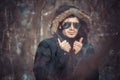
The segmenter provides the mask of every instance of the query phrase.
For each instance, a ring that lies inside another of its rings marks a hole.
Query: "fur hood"
[[[76,8],[68,8],[70,9],[66,10],[60,14],[56,16],[52,22],[51,27],[50,26],[51,32],[52,34],[56,33],[57,29],[57,27],[58,27],[60,22],[64,20],[67,16],[69,16],[73,14],[75,15],[86,22],[89,27],[91,23],[91,19],[90,16],[89,16],[78,9]]]

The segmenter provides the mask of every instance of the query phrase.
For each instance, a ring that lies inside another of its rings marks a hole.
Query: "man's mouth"
[[[76,32],[72,31],[67,32],[71,35],[72,35]]]

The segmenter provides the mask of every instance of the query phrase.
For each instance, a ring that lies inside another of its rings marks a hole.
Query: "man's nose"
[[[71,23],[70,29],[74,29],[73,23]]]

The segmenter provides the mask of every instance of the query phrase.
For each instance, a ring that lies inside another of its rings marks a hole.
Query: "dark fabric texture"
[[[95,54],[94,51],[94,50],[91,44],[89,43],[88,42],[76,56],[72,50],[69,54],[61,49],[58,44],[57,39],[56,37],[48,39],[47,39],[41,42],[38,47],[35,58],[34,71],[34,75],[35,73],[36,80],[98,80],[98,75],[99,77],[97,69],[98,68],[92,69],[90,64],[94,64],[95,63],[90,61],[92,60],[88,60],[90,59],[88,58],[93,56],[89,56]]]

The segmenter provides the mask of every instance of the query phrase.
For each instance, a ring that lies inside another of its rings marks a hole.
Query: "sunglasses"
[[[74,28],[79,29],[81,27],[80,23],[70,22],[67,22],[63,23],[62,27],[65,29],[69,28],[73,23]]]

